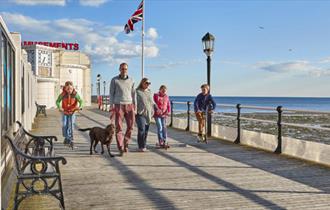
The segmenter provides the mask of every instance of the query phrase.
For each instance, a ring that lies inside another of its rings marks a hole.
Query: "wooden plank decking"
[[[75,140],[79,148],[72,151],[62,145],[61,128],[61,121],[59,113],[54,110],[48,112],[48,117],[38,117],[37,122],[37,128],[32,132],[59,136],[59,141],[55,147],[58,154],[66,157],[68,164],[61,167],[66,209],[73,210],[130,209],[329,209],[330,203],[330,169],[325,167],[262,151],[217,140],[211,140],[208,145],[196,143],[196,138],[189,133],[172,129],[168,131],[172,147],[167,151],[154,148],[156,138],[155,127],[151,126],[148,142],[151,147],[148,153],[140,153],[136,151],[136,129],[134,132],[129,154],[123,157],[110,158],[107,154],[89,155],[89,140],[88,133],[75,131]],[[77,116],[77,127],[82,128],[96,126],[104,126],[109,123],[108,114],[90,107]],[[59,209],[57,203],[54,199],[44,196],[36,197],[23,201],[21,209],[31,209],[36,210],[36,203],[42,204],[42,209]],[[112,150],[117,154],[114,140]]]

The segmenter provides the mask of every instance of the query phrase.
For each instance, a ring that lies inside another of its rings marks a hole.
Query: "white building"
[[[67,81],[72,81],[76,90],[83,100],[86,107],[87,106],[91,105],[91,66],[89,57],[85,54],[78,51],[66,51],[61,48],[54,48],[36,44],[37,45],[25,46],[24,47],[28,54],[28,59],[32,66],[32,69],[36,76],[38,85],[37,92],[37,103],[42,104],[47,106],[47,108],[55,107],[55,103],[57,96],[61,93],[63,85]]]
[[[26,46],[22,47],[21,35],[18,33],[10,33],[6,25],[0,15],[0,80],[1,84],[0,99],[0,112],[1,124],[0,124],[1,138],[1,207],[6,209],[15,177],[12,172],[13,161],[12,154],[7,141],[3,138],[6,133],[13,133],[17,128],[15,121],[20,121],[27,130],[31,130],[36,112],[36,103],[47,105],[47,108],[54,107],[56,98],[60,94],[63,84],[68,80],[72,81],[76,89],[87,107],[91,102],[91,65],[89,57],[85,54],[77,51],[66,51],[62,49],[38,45]]]
[[[36,98],[36,89],[37,85],[36,78],[33,72],[30,64],[27,59],[27,54],[25,50],[21,49],[21,37],[19,33],[10,33],[3,20],[0,16],[0,78],[1,85],[0,98],[0,114],[1,122],[0,126],[1,136],[1,195],[7,195],[11,193],[14,177],[12,171],[12,153],[7,142],[3,137],[7,132],[11,133],[16,130],[17,127],[15,121],[20,121],[26,129],[31,130],[36,110],[35,102]],[[1,203],[2,207],[6,207],[9,197],[10,196],[1,196]]]

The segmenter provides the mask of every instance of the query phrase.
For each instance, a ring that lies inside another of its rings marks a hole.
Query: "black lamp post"
[[[100,86],[101,76],[99,73],[97,76],[97,95],[99,98],[100,94]]]
[[[208,84],[210,89],[209,93],[211,92],[211,88],[210,84],[211,78],[210,72],[211,74],[211,55],[214,50],[214,43],[215,39],[213,35],[208,32],[209,33],[206,33],[202,39],[203,46],[203,50],[204,52],[207,56],[207,84]],[[212,124],[211,113],[208,112],[207,121],[207,136],[211,136],[211,126]]]
[[[106,85],[106,81],[103,81],[104,92],[103,93],[102,102],[103,106],[103,110],[106,111],[106,105],[107,107],[106,102],[105,95]]]

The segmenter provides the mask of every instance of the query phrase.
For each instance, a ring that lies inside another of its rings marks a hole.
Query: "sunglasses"
[[[152,83],[148,82],[145,82],[145,84],[150,85]]]

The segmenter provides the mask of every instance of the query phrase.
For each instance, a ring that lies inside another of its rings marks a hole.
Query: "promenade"
[[[149,151],[144,153],[137,152],[136,135],[136,127],[133,133],[133,140],[129,146],[130,152],[123,157],[110,158],[107,152],[103,155],[97,154],[89,155],[89,139],[88,132],[80,132],[75,130],[75,139],[78,149],[71,150],[62,145],[60,112],[53,110],[47,110],[48,117],[39,116],[36,120],[36,128],[31,132],[38,134],[56,135],[60,140],[55,144],[56,153],[66,158],[68,163],[61,166],[64,193],[66,209],[71,210],[130,209],[329,209],[330,203],[330,169],[325,167],[275,154],[219,140],[210,140],[208,144],[201,144],[196,142],[196,138],[191,133],[172,129],[168,129],[169,141],[172,147],[167,151],[154,148],[157,138],[153,124],[148,139]],[[105,127],[109,122],[108,113],[102,112],[94,107],[90,107],[77,114],[77,128],[83,128],[97,126]],[[21,209],[27,210],[48,209],[59,209],[57,201],[51,197],[39,196],[26,199],[21,205]],[[118,154],[114,140],[111,147],[114,154]],[[35,208],[41,204],[41,208]]]

